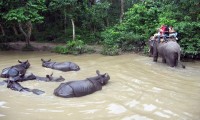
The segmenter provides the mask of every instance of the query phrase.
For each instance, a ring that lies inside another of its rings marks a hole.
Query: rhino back
[[[9,68],[4,68],[1,73],[1,77],[6,78],[8,78],[8,76],[9,78],[8,73],[11,68],[12,67],[7,67]]]
[[[53,65],[53,69],[55,69],[63,71],[69,71],[70,69],[69,62],[63,62],[61,63],[56,63]]]
[[[73,88],[74,94],[75,92],[76,97],[78,97],[90,94],[98,90],[96,88],[94,85],[91,81],[87,80],[80,80],[82,81],[77,81],[71,82],[69,85]]]
[[[74,97],[75,97],[72,87],[69,86],[69,85],[65,83],[62,83],[58,86],[59,87],[54,90],[54,95],[61,97],[67,98]]]

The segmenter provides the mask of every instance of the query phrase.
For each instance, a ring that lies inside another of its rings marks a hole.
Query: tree
[[[30,44],[30,39],[32,31],[33,23],[41,23],[43,21],[44,17],[40,15],[40,13],[46,10],[45,1],[43,0],[36,0],[18,1],[14,1],[10,0],[12,1],[6,1],[9,3],[6,3],[12,5],[13,3],[11,2],[15,2],[15,4],[7,10],[8,11],[4,14],[3,18],[12,24],[13,24],[17,23],[19,27],[20,30],[25,37],[26,41],[26,45],[29,46]]]
[[[121,11],[120,18],[120,22],[121,24],[124,14],[124,0],[121,0]]]

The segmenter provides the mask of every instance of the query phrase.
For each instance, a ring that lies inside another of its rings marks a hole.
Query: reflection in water
[[[108,73],[111,78],[108,84],[104,86],[102,90],[86,96],[78,98],[60,98],[53,95],[54,88],[55,90],[61,82],[51,82],[33,81],[21,82],[22,86],[34,89],[39,89],[45,91],[45,94],[38,96],[31,93],[20,93],[6,88],[6,86],[0,86],[0,120],[56,120],[54,119],[62,120],[70,119],[71,120],[85,119],[98,120],[106,119],[117,120],[144,120],[187,119],[197,120],[200,119],[200,109],[197,108],[200,106],[200,81],[199,77],[200,73],[200,62],[186,63],[186,69],[178,68],[172,68],[160,62],[156,63],[152,62],[152,58],[142,56],[135,54],[128,54],[117,56],[105,56],[97,54],[76,56],[70,55],[61,55],[52,53],[42,52],[0,52],[0,70],[6,67],[16,64],[18,59],[23,60],[30,60],[31,65],[27,72],[40,76],[44,76],[52,73],[56,76],[62,76],[66,79],[64,82],[72,80],[80,80],[89,77],[95,76],[97,68],[102,73]],[[51,59],[58,62],[71,61],[77,63],[81,69],[80,71],[63,72],[41,67],[41,58],[46,59]],[[0,80],[4,80],[2,77]]]

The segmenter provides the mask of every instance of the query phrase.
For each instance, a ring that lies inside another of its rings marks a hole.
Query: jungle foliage
[[[189,2],[187,1],[169,1],[161,0],[159,1],[145,0],[145,2],[141,2],[133,5],[133,7],[129,9],[126,13],[122,23],[117,24],[113,27],[111,27],[102,32],[105,53],[113,50],[119,52],[113,52],[113,55],[117,54],[121,51],[136,50],[136,51],[144,49],[144,52],[147,52],[147,47],[144,46],[144,43],[146,43],[150,36],[157,32],[155,31],[163,24],[173,26],[178,33],[179,43],[182,48],[183,55],[187,57],[199,57],[200,53],[200,35],[198,34],[200,29],[199,15],[200,11],[199,6],[200,6],[200,2],[195,0]],[[196,7],[195,9],[191,7],[190,6]]]
[[[66,46],[57,46],[53,51],[64,54],[81,54],[92,50],[88,50],[85,46],[89,44],[90,45],[98,44],[103,46],[102,54],[109,55],[117,55],[123,52],[133,51],[138,52],[142,51],[146,52],[148,51],[147,42],[150,36],[152,36],[162,24],[172,25],[178,33],[179,43],[182,48],[184,57],[196,58],[200,58],[200,34],[198,34],[200,31],[200,4],[199,0],[154,0],[80,0],[2,0],[0,3],[0,43],[3,43],[17,41],[25,41],[29,47],[30,41],[45,42],[53,42],[66,43]],[[1,49],[8,48],[4,45],[0,45]]]

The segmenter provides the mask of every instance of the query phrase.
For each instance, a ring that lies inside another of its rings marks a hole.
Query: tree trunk
[[[19,35],[15,25],[12,26],[12,27],[15,34],[15,35]]]
[[[5,36],[5,32],[3,27],[0,23],[0,28],[3,36]]]
[[[74,21],[75,20],[71,19],[73,30],[73,40],[75,40],[75,28]]]
[[[64,8],[64,31],[65,35],[67,32],[66,31],[67,19],[66,8]]]
[[[109,20],[107,16],[106,18],[106,25],[108,28],[109,24]]]
[[[120,22],[121,24],[124,14],[124,0],[121,0],[121,11],[120,18]]]
[[[32,29],[32,25],[31,21],[27,21],[29,22],[25,23],[25,28],[24,30],[21,23],[19,23],[19,28],[22,33],[25,37],[26,41],[26,45],[29,46],[30,46],[30,40]],[[26,28],[26,33],[25,31]]]

